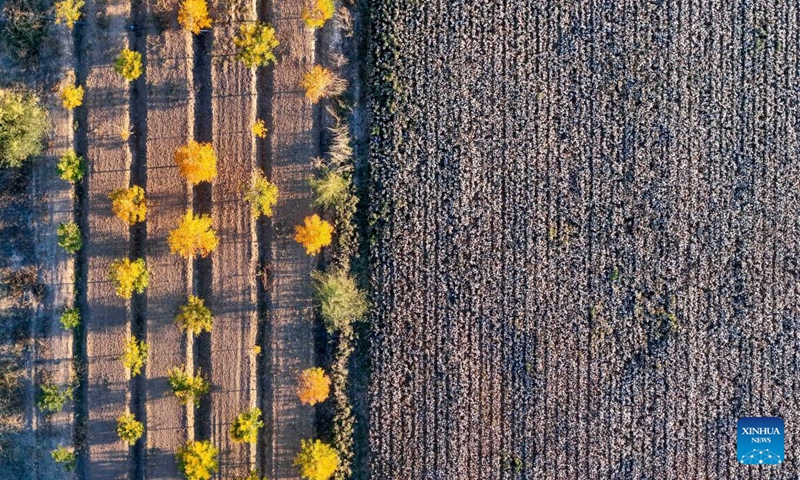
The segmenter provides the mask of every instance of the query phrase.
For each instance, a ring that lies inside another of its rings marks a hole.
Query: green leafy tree
[[[313,205],[328,209],[343,205],[351,197],[350,188],[350,181],[346,178],[341,173],[331,169],[325,169],[319,179],[311,179],[310,183],[315,196]]]
[[[119,437],[130,445],[134,445],[142,436],[144,432],[144,427],[143,423],[137,420],[134,414],[130,413],[124,413],[118,418],[117,431]]]
[[[212,312],[205,305],[203,299],[195,296],[189,296],[187,303],[180,307],[180,311],[175,320],[177,325],[181,330],[188,331],[194,334],[198,334],[203,331],[210,332],[212,328],[213,320]]]
[[[77,183],[84,177],[86,169],[86,163],[83,157],[79,156],[75,151],[76,150],[70,148],[61,156],[57,165],[57,170],[61,179],[73,183]]]
[[[177,457],[179,463],[179,467],[188,480],[209,480],[213,474],[217,471],[218,467],[217,459],[218,451],[208,440],[203,441],[190,441],[183,447],[178,450]]]
[[[114,68],[115,71],[124,78],[129,81],[135,81],[143,72],[142,61],[142,57],[141,53],[124,48],[120,53],[115,61]]]
[[[258,436],[258,430],[264,427],[264,423],[260,418],[262,413],[259,408],[252,408],[246,412],[239,414],[231,426],[230,434],[231,438],[234,442],[249,443],[256,443]]]
[[[69,253],[75,253],[81,249],[82,245],[81,233],[78,225],[73,222],[59,224],[57,230],[58,244]]]
[[[267,24],[259,22],[255,23],[248,23],[240,26],[238,35],[233,39],[237,50],[236,57],[248,67],[252,68],[266,66],[270,63],[276,61],[274,50],[279,44],[275,34],[275,29]]]
[[[55,449],[51,451],[51,456],[55,462],[61,465],[63,469],[67,472],[73,471],[76,467],[76,457],[74,453],[63,445],[61,445]]]
[[[73,391],[71,387],[62,388],[54,384],[46,384],[41,386],[37,399],[37,407],[44,413],[53,413],[61,411],[65,403],[73,398]]]
[[[268,217],[272,216],[274,207],[277,203],[278,195],[278,189],[276,185],[268,181],[263,173],[259,170],[252,175],[250,187],[245,195],[245,199],[250,205],[252,218],[257,218],[261,215]]]
[[[168,372],[169,383],[175,395],[181,402],[185,404],[192,400],[197,405],[201,396],[207,393],[210,389],[210,385],[202,376],[200,372],[194,376],[187,372],[185,367],[175,367]]]
[[[315,283],[315,294],[321,308],[321,314],[327,330],[332,333],[336,331],[346,331],[350,329],[352,323],[363,318],[366,313],[368,306],[365,292],[358,288],[354,278],[345,272],[337,270],[333,272],[325,273],[315,272],[313,276]]]
[[[80,325],[80,314],[78,308],[69,308],[64,311],[61,316],[59,320],[63,328],[70,330],[76,328]]]
[[[0,167],[19,167],[30,157],[40,154],[43,148],[42,141],[50,126],[47,113],[37,96],[32,94],[4,89],[0,89]]]
[[[139,375],[143,366],[147,363],[149,352],[149,344],[141,340],[131,337],[127,342],[121,360],[126,369],[130,370],[133,377],[134,376]]]

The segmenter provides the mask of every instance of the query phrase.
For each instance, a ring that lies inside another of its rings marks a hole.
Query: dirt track
[[[89,69],[85,102],[87,114],[87,156],[90,166],[87,183],[88,241],[84,248],[87,263],[86,280],[86,298],[82,310],[86,331],[88,391],[85,401],[88,417],[86,431],[89,461],[83,465],[85,478],[108,479],[126,477],[130,469],[128,446],[116,435],[116,418],[127,410],[130,400],[129,377],[120,360],[130,329],[130,303],[116,296],[112,283],[108,280],[107,269],[112,259],[128,257],[129,252],[128,227],[113,216],[108,195],[113,189],[129,186],[131,154],[118,132],[128,126],[129,87],[127,82],[114,72],[111,66],[118,52],[128,44],[126,21],[130,8],[129,2],[115,1],[108,4],[102,13],[108,21],[107,26],[101,26],[95,13],[96,4],[88,3],[86,16],[89,21],[84,31],[86,44],[95,46],[85,51]]]
[[[538,9],[524,1],[505,0],[500,7],[479,2],[374,2],[377,101],[371,161],[374,211],[382,216],[373,257],[374,323],[370,426],[371,478],[742,478],[754,470],[736,465],[735,424],[740,416],[781,415],[790,426],[798,422],[795,386],[798,309],[797,274],[798,154],[796,84],[797,80],[798,6],[791,2],[684,1],[616,4],[559,2]],[[787,462],[773,474],[778,478],[795,478],[800,470],[793,430],[787,427]],[[519,476],[500,472],[516,458],[524,464]]]

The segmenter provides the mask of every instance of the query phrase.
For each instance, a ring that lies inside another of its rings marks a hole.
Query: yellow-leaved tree
[[[306,73],[301,82],[301,86],[306,92],[306,96],[312,103],[316,103],[321,99],[339,95],[345,91],[347,86],[346,82],[333,72],[319,65],[314,65],[310,71]]]
[[[306,4],[301,12],[301,16],[307,26],[312,29],[321,28],[329,20],[333,18],[335,11],[335,5],[334,0],[306,0]]]
[[[234,39],[234,44],[237,50],[236,58],[243,62],[246,66],[252,68],[266,66],[270,63],[277,61],[273,50],[280,44],[276,37],[274,28],[267,24],[259,22],[241,25],[238,34]]]
[[[297,395],[302,404],[313,405],[326,401],[330,391],[331,380],[322,368],[315,367],[306,369],[301,372],[298,379]]]
[[[302,440],[300,452],[294,461],[294,465],[298,467],[301,477],[310,480],[328,480],[332,477],[339,465],[339,460],[337,452],[330,446],[318,440]]]
[[[81,86],[72,84],[68,84],[63,89],[60,96],[61,98],[63,107],[69,110],[71,110],[82,105],[84,94],[84,88]]]
[[[205,0],[183,0],[179,8],[178,15],[178,22],[184,29],[196,35],[199,34],[202,29],[211,27],[212,21],[209,15],[208,7]]]
[[[202,441],[190,441],[183,447],[178,450],[177,455],[179,466],[185,477],[189,480],[209,480],[213,474],[217,471],[218,467],[217,457],[218,449],[212,445],[210,441],[206,440]]]
[[[129,258],[113,260],[108,271],[110,279],[114,285],[116,294],[122,298],[131,299],[133,292],[143,293],[149,283],[149,273],[144,259],[140,258],[132,261]]]
[[[188,259],[197,255],[204,257],[214,251],[218,244],[216,232],[212,227],[212,219],[207,215],[194,215],[190,208],[186,214],[180,225],[175,229],[170,232],[168,239],[169,246],[172,252]]]
[[[271,217],[273,213],[273,207],[277,204],[278,194],[278,190],[277,186],[268,181],[266,177],[261,170],[257,170],[252,177],[250,186],[248,190],[245,194],[245,200],[251,205],[251,214],[252,218],[257,218],[262,215],[267,217]]]
[[[58,24],[64,23],[70,30],[74,28],[74,24],[79,20],[82,14],[81,10],[85,4],[84,0],[63,0],[54,3],[55,13],[55,23]]]
[[[143,72],[142,59],[141,52],[133,51],[126,47],[120,53],[116,59],[114,65],[114,70],[125,79],[129,81],[133,81],[140,77]]]
[[[146,216],[147,208],[144,189],[135,185],[129,188],[122,188],[112,191],[109,197],[112,202],[112,211],[117,217],[130,226],[145,220]]]
[[[321,218],[316,214],[304,218],[304,225],[296,225],[296,231],[295,240],[305,247],[307,254],[311,255],[315,255],[324,247],[330,245],[334,228],[331,224]]]
[[[177,149],[174,154],[174,159],[181,173],[188,181],[194,185],[206,181],[211,181],[216,178],[217,174],[216,159],[215,153],[210,143],[200,143],[192,140],[185,145]]]

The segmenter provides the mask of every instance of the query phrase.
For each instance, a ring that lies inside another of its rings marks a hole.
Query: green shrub
[[[68,223],[62,223],[57,227],[58,244],[69,253],[75,253],[81,249],[82,245],[81,233],[78,225],[73,222]]]
[[[80,314],[77,308],[69,308],[64,311],[61,316],[59,320],[63,328],[68,329],[74,329],[80,325]]]
[[[149,345],[145,342],[132,337],[131,336],[126,344],[121,360],[124,366],[131,371],[132,376],[135,376],[141,373],[141,369],[147,362],[149,351]]]
[[[312,206],[318,206],[328,210],[345,204],[351,196],[350,189],[350,180],[336,170],[324,168],[319,179],[311,179],[310,184],[315,196]]]
[[[41,385],[37,400],[37,407],[44,413],[53,413],[61,411],[65,403],[73,398],[73,392],[71,387],[63,388],[63,389],[54,384]]]
[[[212,312],[205,305],[203,299],[192,295],[188,299],[187,303],[180,307],[180,311],[175,319],[176,323],[181,330],[188,331],[194,334],[198,334],[203,331],[210,332],[212,328],[213,322]]]
[[[0,89],[0,167],[19,167],[30,157],[40,154],[42,150],[42,140],[49,130],[49,122],[47,114],[38,98],[32,94]]]
[[[134,414],[130,413],[124,413],[118,418],[117,431],[119,437],[130,445],[134,445],[143,434],[144,432],[144,426],[142,422],[137,421]]]
[[[253,174],[249,189],[245,195],[245,200],[251,205],[251,215],[254,219],[262,215],[267,217],[271,217],[273,213],[273,208],[277,203],[278,193],[278,189],[276,185],[268,181],[264,174],[260,170]]]
[[[3,3],[2,16],[5,21],[0,23],[3,42],[7,50],[15,60],[28,64],[33,64],[39,58],[41,47],[47,34],[48,22],[47,18],[49,3],[39,0],[7,0]]]
[[[201,376],[200,372],[194,376],[185,371],[185,367],[175,367],[168,372],[169,383],[172,389],[177,398],[185,404],[192,400],[195,404],[199,404],[199,398],[210,390],[210,384]]]
[[[84,177],[86,169],[86,163],[83,157],[79,156],[73,149],[68,149],[60,158],[56,168],[61,179],[73,183],[77,183]]]
[[[258,22],[256,23],[248,23],[240,26],[239,33],[234,39],[234,43],[237,49],[236,58],[243,62],[246,66],[251,68],[265,66],[272,62],[277,61],[273,50],[280,44],[276,37],[274,28],[264,23]]]
[[[115,61],[114,68],[115,71],[124,78],[129,81],[134,81],[143,73],[142,62],[142,54],[124,47]]]
[[[61,464],[63,468],[66,472],[70,472],[74,470],[76,466],[76,457],[74,453],[67,448],[62,445],[51,451],[51,456],[56,463]]]
[[[232,441],[237,442],[256,443],[258,435],[258,430],[264,426],[263,422],[260,418],[262,413],[259,408],[252,408],[249,411],[239,414],[231,427],[230,434]]]
[[[342,271],[335,271],[327,273],[316,272],[312,274],[315,281],[315,293],[327,331],[331,333],[335,331],[349,330],[352,323],[363,318],[366,313],[368,306],[366,294],[357,287],[353,277]]]
[[[218,450],[212,445],[210,441],[207,440],[203,441],[190,441],[183,447],[178,450],[177,457],[180,469],[188,480],[208,480],[217,470],[218,466],[217,459]]]

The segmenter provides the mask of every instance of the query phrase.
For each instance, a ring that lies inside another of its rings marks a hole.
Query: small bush
[[[144,189],[135,185],[129,188],[122,188],[112,191],[109,197],[112,203],[112,210],[115,215],[127,225],[131,226],[146,219],[147,207]]]
[[[267,217],[271,217],[273,213],[273,207],[277,204],[278,194],[278,189],[276,185],[268,181],[262,171],[258,170],[253,174],[250,186],[245,195],[245,200],[251,205],[251,215],[254,219],[262,215]]]
[[[321,219],[317,214],[304,218],[304,225],[300,226],[296,226],[296,231],[295,240],[306,248],[306,253],[310,255],[315,255],[324,247],[330,245],[332,240],[333,226],[326,221]]]
[[[302,10],[301,15],[307,27],[314,29],[322,27],[329,20],[333,18],[335,11],[335,5],[334,0],[306,0],[306,5]]]
[[[109,275],[110,279],[114,285],[116,293],[120,298],[131,299],[133,292],[143,293],[149,283],[149,273],[146,266],[145,260],[141,258],[133,261],[126,259],[119,259],[112,261],[109,267]]]
[[[82,105],[83,97],[84,99],[84,89],[82,86],[78,86],[74,85],[66,85],[62,91],[60,97],[64,108],[71,110]]]
[[[133,81],[139,78],[143,72],[142,61],[142,56],[140,52],[133,51],[128,48],[124,48],[120,53],[115,61],[114,70],[120,75],[128,81]]]
[[[322,99],[339,95],[345,91],[347,86],[346,82],[331,71],[316,64],[302,79],[301,86],[306,90],[306,98],[315,103]]]
[[[133,337],[131,337],[126,344],[121,360],[126,369],[130,370],[133,377],[134,376],[139,375],[143,366],[147,363],[149,352],[149,344]]]
[[[40,154],[42,150],[42,140],[49,130],[49,122],[47,114],[37,97],[32,94],[0,89],[0,167],[19,167],[30,157]]]
[[[184,367],[175,367],[168,372],[169,382],[174,394],[184,404],[192,401],[197,405],[201,396],[207,393],[210,389],[210,385],[202,376],[199,371],[194,377],[186,371]]]
[[[72,183],[76,183],[82,180],[86,171],[86,163],[83,157],[79,156],[75,151],[76,150],[70,148],[62,154],[57,165],[57,170],[61,179]]]
[[[181,330],[188,331],[194,334],[198,334],[203,331],[210,332],[213,324],[213,318],[212,313],[208,307],[206,307],[203,299],[195,296],[189,296],[187,303],[180,307],[180,311],[175,320],[177,325]]]
[[[194,185],[206,181],[211,181],[215,179],[217,175],[216,157],[211,143],[201,143],[191,140],[188,144],[177,149],[174,155],[174,159],[178,167],[180,172],[188,181]]]
[[[234,442],[245,443],[256,443],[259,429],[264,427],[264,423],[260,418],[262,413],[259,408],[252,408],[249,411],[239,414],[231,426],[230,433],[231,438]]]
[[[117,433],[120,438],[127,443],[132,446],[141,438],[144,432],[144,427],[143,423],[137,420],[134,414],[130,413],[124,413],[118,418],[117,429]]]
[[[179,463],[179,467],[188,480],[208,480],[217,470],[218,466],[217,459],[218,450],[212,445],[210,441],[206,440],[204,441],[190,441],[183,447],[178,450],[177,457]]]
[[[63,0],[54,3],[55,10],[55,23],[58,24],[64,23],[70,30],[74,28],[74,24],[79,20],[82,15],[81,10],[85,4],[84,0]]]
[[[320,312],[328,332],[347,330],[352,323],[363,318],[367,311],[368,305],[365,292],[358,289],[354,278],[341,271],[326,273],[314,272],[313,277],[315,281],[315,296],[320,305]]]
[[[325,209],[331,209],[345,204],[351,196],[350,189],[350,180],[340,173],[334,170],[328,169],[323,169],[322,176],[318,179],[311,179],[310,182],[315,197],[312,205],[321,207]]]
[[[298,382],[297,393],[298,397],[303,404],[312,405],[325,401],[328,397],[330,392],[331,380],[322,368],[310,368],[302,371],[299,376]]]
[[[262,139],[266,138],[267,134],[267,129],[264,120],[259,119],[252,125],[251,130],[254,136]]]
[[[339,463],[338,455],[334,449],[319,440],[302,440],[300,452],[294,461],[294,465],[298,467],[301,477],[308,480],[327,480],[331,478],[338,467]]]
[[[69,308],[64,311],[61,316],[59,320],[63,328],[68,330],[76,328],[80,325],[80,314],[78,308]]]
[[[252,68],[266,66],[277,61],[273,50],[280,44],[276,37],[274,28],[264,23],[258,22],[256,23],[248,23],[240,26],[238,35],[234,39],[234,43],[237,49],[236,58],[241,61],[248,67]]]
[[[73,222],[59,224],[57,230],[58,244],[69,253],[76,253],[82,248],[82,240],[79,226]]]
[[[197,35],[203,29],[211,27],[212,21],[209,15],[207,4],[205,0],[183,0],[179,8],[178,17],[178,22],[185,30]]]
[[[58,385],[52,384],[41,385],[39,393],[37,396],[37,405],[40,411],[44,413],[53,413],[61,411],[65,403],[73,398],[73,392],[71,387],[61,388]]]
[[[195,215],[189,210],[179,226],[170,232],[168,239],[169,246],[171,251],[187,259],[197,255],[205,257],[215,250],[218,244],[216,232],[212,227],[212,219],[207,215]]]
[[[76,457],[74,453],[65,446],[62,445],[51,451],[51,456],[55,462],[61,465],[63,469],[67,472],[73,471],[76,467]]]

